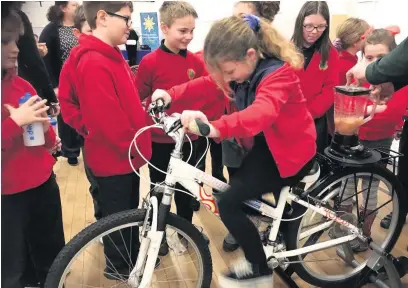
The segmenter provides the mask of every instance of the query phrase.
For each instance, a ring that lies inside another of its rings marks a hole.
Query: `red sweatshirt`
[[[80,111],[82,115],[82,124],[88,133],[85,137],[85,143],[84,147],[87,163],[95,175],[103,177],[126,174],[133,172],[127,156],[130,144],[138,130],[146,126],[146,114],[142,106],[132,73],[118,48],[114,48],[91,35],[81,35],[78,46],[71,49],[70,58],[64,67],[79,100]],[[151,137],[148,130],[137,138],[137,146],[147,160],[151,158]],[[133,147],[131,151],[133,165],[137,169],[146,163]],[[75,105],[65,105],[65,113],[72,115],[77,112],[68,109],[78,109]]]
[[[408,87],[404,87],[393,94],[389,101],[386,103],[387,107],[385,111],[381,113],[375,113],[374,118],[362,126],[359,130],[359,138],[363,140],[379,140],[393,137],[397,126],[403,126],[403,118],[405,113],[408,106]]]
[[[265,77],[259,84],[256,90],[256,97],[253,103],[244,110],[223,116],[218,120],[211,122],[219,131],[221,140],[233,137],[240,138],[249,138],[263,132],[270,150],[282,177],[286,178],[294,175],[309,161],[316,155],[316,131],[314,122],[307,108],[307,104],[299,85],[299,80],[292,68],[286,64]],[[209,76],[197,79],[169,90],[170,94],[175,101],[185,100],[201,102],[208,101],[218,105],[225,105],[226,102],[217,101],[216,97],[219,90]]]
[[[85,136],[87,133],[87,131],[83,121],[80,109],[79,102],[75,88],[73,85],[75,83],[71,76],[76,76],[70,74],[70,67],[76,63],[70,63],[75,61],[76,59],[72,57],[68,57],[61,71],[60,76],[58,96],[59,101],[61,108],[61,114],[64,120],[64,122],[76,130],[80,135]]]
[[[322,117],[333,104],[334,100],[334,88],[338,83],[338,54],[335,48],[332,47],[328,59],[327,68],[323,69],[320,68],[321,55],[317,52],[315,52],[306,69],[302,69],[297,71],[300,81],[303,93],[307,101],[308,108],[314,119]]]
[[[162,46],[144,57],[141,62],[136,77],[136,82],[141,100],[148,98],[146,104],[146,108],[151,102],[150,95],[157,89],[170,89],[171,87],[185,83],[191,80],[208,74],[205,68],[204,62],[195,55],[187,50],[180,51],[180,54],[175,54],[165,47],[162,42]],[[168,136],[161,130],[157,129],[152,129],[152,141],[158,143],[174,143],[173,139]],[[176,112],[180,113],[185,110],[191,110],[191,107],[185,104],[184,101],[174,101],[167,111],[169,115]],[[151,116],[147,115],[149,125],[153,124]],[[192,140],[198,139],[196,135],[189,135]]]
[[[45,134],[45,146],[25,147],[23,139],[23,129],[16,124],[10,117],[8,110],[4,108],[4,104],[8,104],[17,108],[19,106],[18,100],[28,92],[33,96],[37,94],[33,87],[26,81],[16,75],[7,74],[1,83],[1,105],[2,103],[1,127],[1,194],[6,195],[22,192],[39,186],[48,180],[52,173],[55,160],[47,149],[53,148],[55,144],[56,136],[51,126]]]
[[[225,114],[225,109],[226,108],[221,105],[213,105],[215,104],[207,101],[197,108],[206,115],[208,120],[213,121],[211,120],[216,120]],[[229,99],[221,89],[217,87],[218,94],[214,95],[213,95],[217,100],[218,101],[225,102],[226,100],[227,106],[231,106],[230,105],[231,99]],[[199,57],[206,69],[206,65],[204,59],[204,54],[203,50],[199,51],[194,54]],[[227,108],[228,111],[228,107]]]
[[[346,77],[346,73],[357,64],[358,58],[356,55],[353,55],[348,52],[343,50],[339,52],[338,72],[339,78],[339,84],[337,85],[346,85],[347,81]]]

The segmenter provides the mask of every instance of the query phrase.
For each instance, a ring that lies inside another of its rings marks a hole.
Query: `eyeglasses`
[[[307,25],[303,25],[303,26],[307,32],[312,32],[315,28],[318,32],[322,32],[325,31],[328,26],[329,25],[324,24],[324,25],[315,26],[310,24],[305,24]]]
[[[125,20],[127,27],[131,27],[132,23],[132,22],[131,18],[127,16],[123,16],[115,13],[109,12],[105,12],[109,15],[115,17],[120,18],[124,20]]]

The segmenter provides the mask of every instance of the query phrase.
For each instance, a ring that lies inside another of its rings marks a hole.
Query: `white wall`
[[[349,15],[355,17],[359,17],[364,19],[376,28],[383,28],[389,25],[398,25],[401,30],[401,34],[397,35],[396,38],[397,43],[399,43],[408,36],[408,23],[406,11],[408,11],[408,1],[392,0],[361,1],[355,0],[356,4],[351,6]]]
[[[328,0],[331,14],[347,14],[351,16],[363,18],[373,25],[377,28],[384,27],[388,25],[399,25],[401,29],[401,34],[397,36],[397,43],[408,36],[408,22],[406,19],[406,11],[408,11],[408,1],[402,0],[375,0],[371,1],[363,0]],[[195,37],[190,46],[190,50],[194,52],[202,49],[203,44],[205,37],[214,21],[223,17],[231,15],[236,0],[189,0],[196,9],[199,15],[196,25]],[[305,0],[281,0],[281,11],[276,17],[274,25],[285,37],[290,38],[293,32],[295,20],[298,13]],[[55,2],[49,1],[42,1],[42,8],[38,1],[27,1],[22,10],[26,12],[33,25],[35,33],[40,34],[41,30],[48,22],[46,18],[47,9]],[[157,12],[163,1],[164,0],[157,0],[155,1],[134,1],[134,12],[132,15],[133,25],[136,31],[140,34],[140,12]]]

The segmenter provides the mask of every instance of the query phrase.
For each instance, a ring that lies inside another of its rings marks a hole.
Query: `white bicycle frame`
[[[290,191],[290,187],[284,187],[281,191],[278,202],[277,207],[274,208],[258,200],[252,200],[245,203],[247,205],[257,210],[264,215],[274,219],[269,236],[269,242],[275,242],[278,234],[286,202],[291,201],[295,202],[331,220],[299,234],[299,241],[319,231],[326,229],[336,222],[343,226],[347,227],[353,234],[290,251],[274,252],[274,246],[270,245],[264,246],[264,249],[267,259],[271,257],[278,259],[297,256],[337,246],[355,239],[357,237],[363,237],[359,229],[350,223],[336,216],[335,212],[324,207],[315,206],[301,199]],[[170,205],[174,190],[170,189],[179,183],[204,204],[213,213],[218,214],[217,207],[212,195],[207,194],[200,184],[204,184],[221,193],[228,189],[229,185],[221,181],[185,162],[180,158],[172,154],[168,168],[168,174],[166,175],[165,184],[167,187],[164,192],[162,203]],[[155,264],[164,232],[157,231],[157,221],[158,205],[156,197],[151,197],[150,201],[153,211],[153,222],[150,230],[142,240],[136,265],[129,277],[128,283],[134,287],[148,287],[150,283],[154,270]],[[143,279],[138,286],[138,280],[141,275]],[[318,178],[320,173],[314,176],[315,182]],[[146,264],[143,270],[144,263]]]
[[[165,132],[174,140],[176,144],[171,156],[166,176],[163,195],[161,203],[170,208],[176,183],[179,183],[195,197],[205,204],[209,210],[218,215],[217,205],[212,195],[207,194],[201,185],[203,184],[207,185],[220,193],[224,192],[229,189],[229,185],[196,168],[182,160],[182,149],[184,137],[184,132],[180,125],[176,131],[173,131],[175,126],[180,120],[180,115],[165,116],[162,112],[160,116],[160,124]],[[359,229],[350,223],[336,216],[336,213],[324,207],[316,206],[304,201],[290,191],[290,187],[284,187],[281,191],[276,209],[258,200],[251,200],[244,203],[261,213],[273,219],[271,230],[268,239],[270,243],[274,243],[277,238],[286,202],[290,201],[295,202],[331,220],[300,234],[299,240],[303,239],[317,232],[328,228],[334,221],[345,227],[353,234],[301,248],[289,251],[275,252],[273,245],[265,245],[264,249],[267,259],[273,258],[280,259],[297,256],[325,249],[345,243],[355,239],[357,237],[365,239]],[[147,216],[152,209],[153,220],[149,230],[145,232],[146,222],[141,235],[146,235],[146,237],[142,236],[139,252],[136,264],[129,276],[128,284],[134,287],[143,288],[149,286],[151,281],[164,232],[157,229],[160,224],[158,218],[159,206],[156,196],[149,197],[150,205],[147,212]],[[305,177],[301,182],[308,183],[314,183],[319,179],[320,171],[314,175]]]

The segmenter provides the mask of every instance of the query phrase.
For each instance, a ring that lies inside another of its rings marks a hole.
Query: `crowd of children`
[[[283,186],[296,184],[310,170],[315,153],[325,150],[334,131],[333,116],[334,86],[346,84],[346,74],[357,62],[357,52],[362,52],[363,61],[371,62],[391,52],[396,46],[394,32],[386,29],[374,29],[364,20],[351,17],[338,27],[337,38],[332,44],[329,38],[330,22],[329,7],[325,1],[307,1],[299,12],[291,41],[285,40],[271,24],[279,9],[279,1],[239,1],[234,8],[234,15],[215,22],[206,37],[203,51],[194,55],[187,48],[193,38],[197,13],[191,4],[183,1],[165,1],[160,10],[160,27],[164,36],[161,46],[142,59],[135,77],[117,46],[127,42],[132,24],[133,3],[128,1],[86,1],[79,8],[75,1],[59,1],[50,11],[50,23],[39,38],[46,42],[49,51],[44,58],[61,106],[60,122],[64,126],[63,151],[71,164],[76,164],[80,146],[94,204],[96,219],[139,206],[140,179],[133,171],[128,158],[129,145],[138,130],[153,123],[142,106],[142,101],[150,102],[162,98],[171,105],[168,113],[181,113],[184,127],[197,118],[210,123],[210,137],[222,139],[222,150],[218,140],[211,142],[213,175],[224,181],[223,166],[228,166],[231,188],[220,196],[218,203],[221,219],[231,234],[224,240],[224,248],[230,251],[242,247],[246,260],[245,265],[236,265],[219,278],[224,287],[232,287],[233,283],[249,281],[254,284],[272,281],[272,271],[268,266],[258,232],[241,208],[242,202],[272,191],[279,192]],[[59,190],[53,170],[58,141],[48,122],[46,100],[41,100],[32,86],[16,74],[15,65],[19,51],[16,45],[22,26],[19,14],[11,10],[1,23],[2,51],[2,221],[2,287],[26,287],[24,276],[27,262],[32,261],[41,288],[54,258],[65,244]],[[407,87],[396,92],[377,106],[375,118],[360,128],[361,143],[370,148],[391,146],[396,126],[402,126],[402,119],[408,105]],[[128,275],[128,265],[120,254],[139,250],[138,229],[111,233],[109,241],[104,241],[104,253],[109,260],[106,264],[105,277],[116,280],[115,273]],[[143,134],[137,140],[138,149],[157,169],[166,170],[175,143],[161,131],[157,129]],[[24,146],[22,126],[42,122],[46,144],[32,147]],[[184,193],[175,193],[175,201],[178,215],[191,222],[193,215],[192,198]],[[192,134],[193,150],[184,144],[184,159],[191,153],[190,164],[195,164],[205,151],[202,140]],[[372,183],[375,193],[370,193],[366,210],[376,210],[378,183]],[[149,166],[152,187],[164,181],[166,176]],[[134,147],[131,152],[131,162],[138,169],[146,164]],[[369,236],[375,216],[375,212],[365,220],[363,232]],[[28,92],[32,97],[19,107],[19,99]],[[161,257],[168,253],[168,245],[164,240],[160,250]],[[352,203],[344,202],[341,210],[352,211]],[[360,244],[352,248],[357,252],[367,250]],[[134,264],[138,253],[134,252],[131,260]]]

